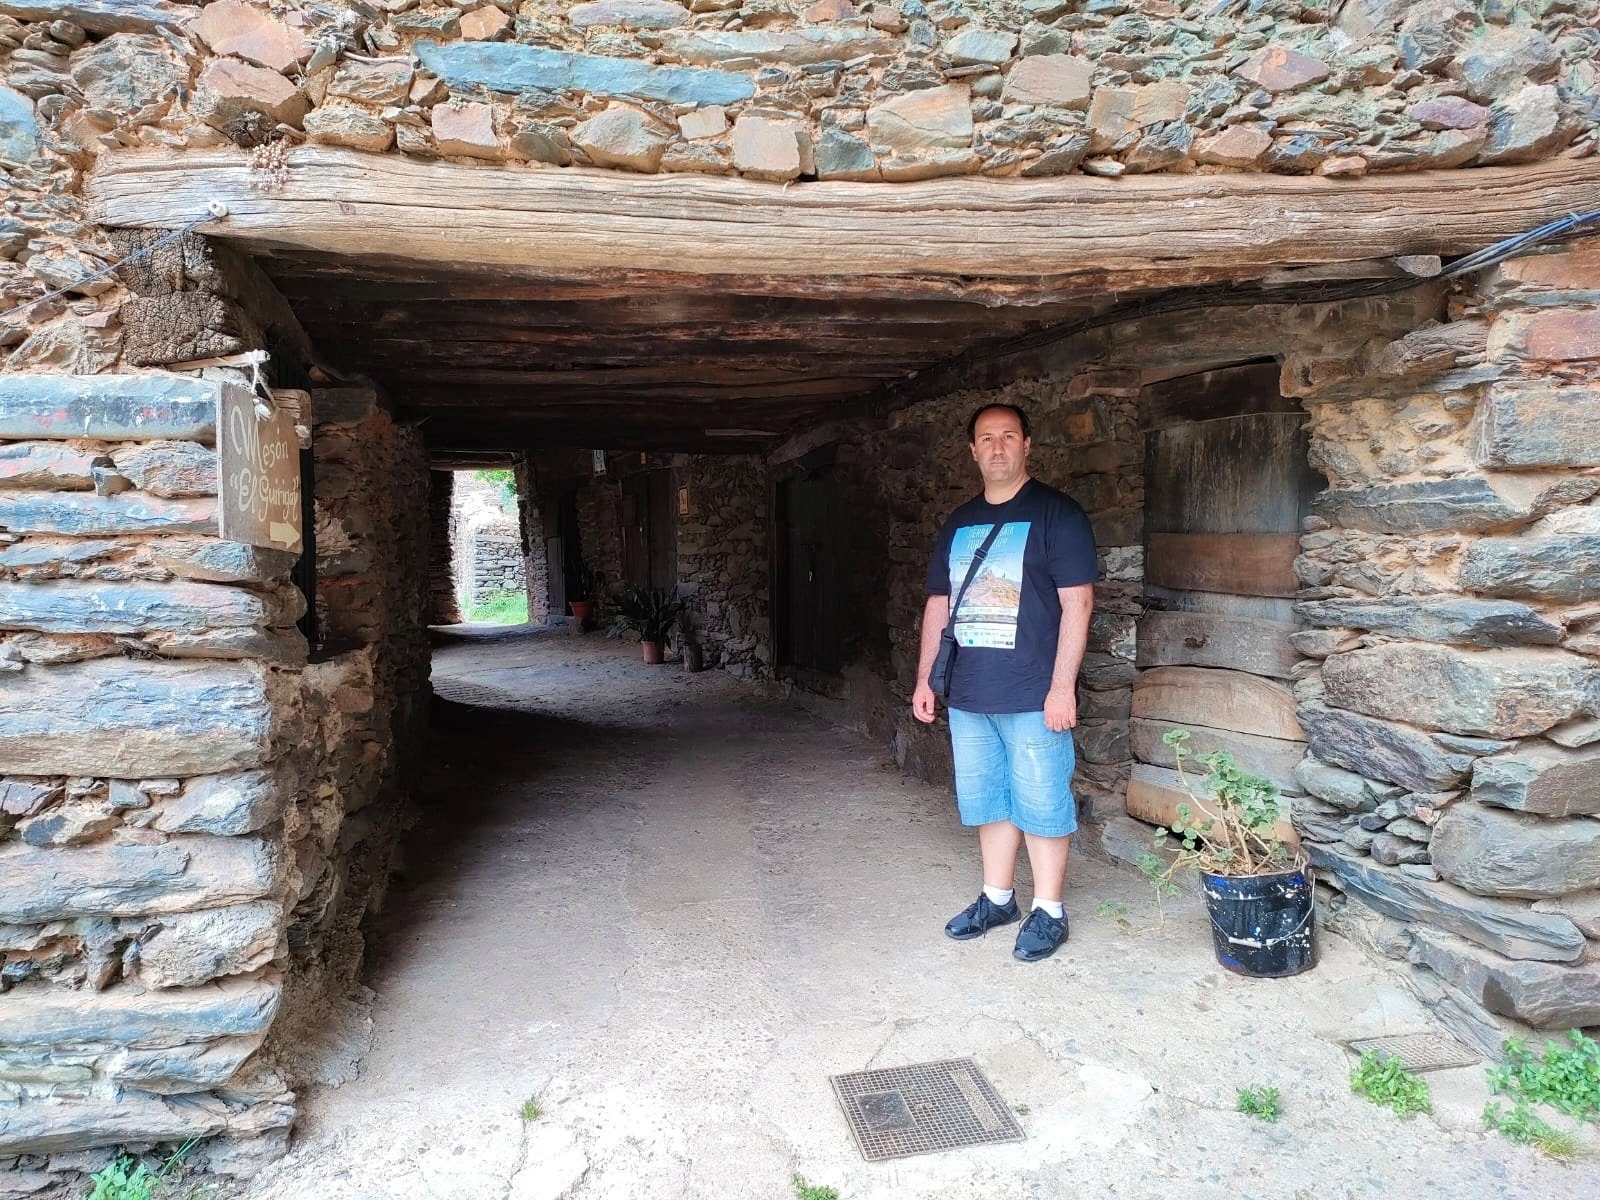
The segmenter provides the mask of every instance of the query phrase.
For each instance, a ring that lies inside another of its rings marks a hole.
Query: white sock
[[[1062,902],[1035,898],[1032,905],[1032,909],[1042,909],[1051,917],[1058,920],[1062,919],[1064,915],[1064,907]]]
[[[1001,889],[985,884],[982,889],[985,896],[997,907],[1003,907],[1013,901],[1014,889]]]

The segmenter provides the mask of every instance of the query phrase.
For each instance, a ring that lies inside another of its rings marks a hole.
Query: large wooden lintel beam
[[[423,266],[523,268],[572,273],[636,269],[673,275],[872,279],[921,278],[1040,281],[1054,289],[1077,277],[1114,277],[1118,291],[1258,276],[1283,265],[1349,261],[1404,254],[1459,255],[1577,210],[1600,209],[1600,160],[1558,160],[1529,166],[1383,174],[1352,180],[1249,174],[1139,176],[1112,180],[1076,176],[1045,180],[962,178],[900,184],[807,183],[788,186],[690,174],[636,175],[618,171],[471,166],[304,145],[288,153],[285,175],[252,170],[249,156],[239,151],[132,151],[103,155],[88,186],[97,219],[112,226],[172,229],[205,215],[208,202],[225,203],[229,214],[204,232],[258,248],[411,261]]]

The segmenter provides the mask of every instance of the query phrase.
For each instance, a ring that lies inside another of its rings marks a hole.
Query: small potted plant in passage
[[[1281,977],[1300,973],[1315,965],[1313,883],[1308,861],[1298,847],[1292,848],[1283,840],[1278,787],[1239,769],[1231,752],[1219,750],[1194,756],[1208,771],[1198,796],[1183,762],[1190,757],[1188,730],[1171,730],[1162,739],[1173,750],[1182,786],[1195,804],[1178,804],[1176,821],[1156,834],[1155,845],[1166,846],[1174,837],[1181,844],[1170,864],[1151,854],[1142,863],[1159,890],[1169,889],[1175,872],[1194,867],[1201,877],[1217,959],[1229,971],[1252,977]]]
[[[651,664],[662,663],[664,644],[684,610],[684,602],[676,595],[676,589],[658,589],[635,587],[627,590],[618,600],[618,615],[609,632],[611,638],[630,632],[636,633],[641,641],[644,662]]]
[[[583,630],[589,629],[594,616],[595,600],[601,585],[601,576],[586,565],[582,565],[573,581],[573,592],[569,602],[570,611]]]

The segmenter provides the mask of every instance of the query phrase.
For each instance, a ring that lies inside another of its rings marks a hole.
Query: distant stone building
[[[1463,1038],[1492,1053],[1503,1036],[1600,1026],[1600,250],[1568,238],[1486,266],[1463,257],[1551,221],[1600,210],[1600,7],[1592,0],[1544,4],[1167,0],[749,0],[338,4],[159,0],[0,0],[0,1105],[0,1193],[73,1188],[117,1147],[198,1139],[197,1164],[243,1173],[285,1143],[319,999],[357,977],[365,919],[385,890],[427,701],[427,625],[449,596],[430,481],[488,460],[519,473],[517,538],[536,622],[630,586],[678,586],[690,605],[684,633],[721,669],[789,680],[808,705],[859,725],[917,774],[948,778],[946,737],[908,719],[923,578],[938,519],[974,490],[962,426],[979,403],[1019,402],[1035,421],[1034,474],[1082,502],[1095,526],[1102,568],[1076,731],[1086,844],[1128,858],[1177,803],[1161,737],[1175,726],[1279,783],[1339,925],[1369,937]],[[229,387],[304,404],[305,555],[219,538],[216,404]]]

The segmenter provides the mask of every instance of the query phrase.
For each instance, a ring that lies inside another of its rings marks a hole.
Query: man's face
[[[1007,409],[992,409],[981,414],[976,423],[971,450],[985,483],[1001,485],[1014,482],[1023,476],[1032,441],[1023,436],[1020,418]]]

